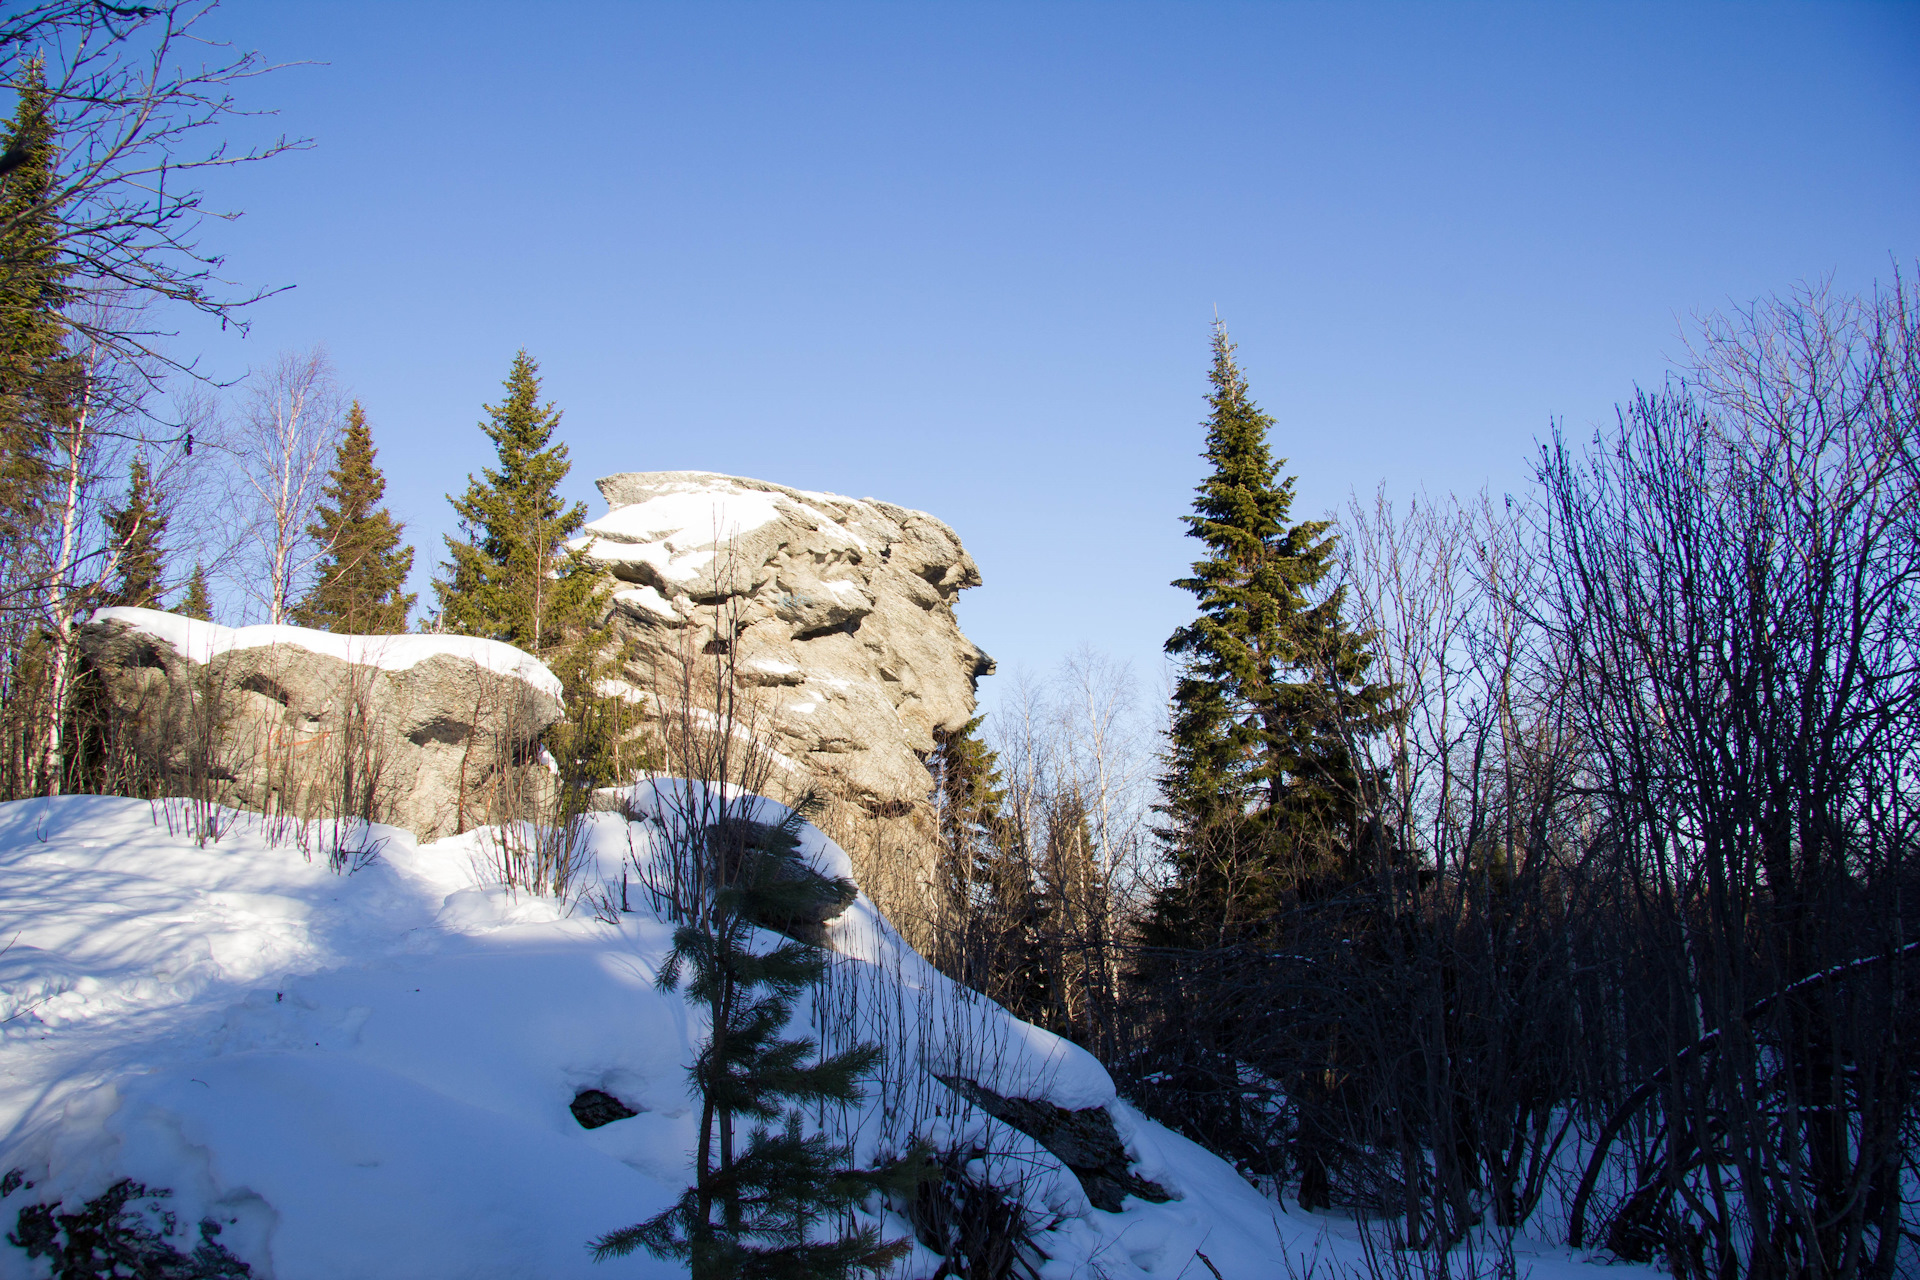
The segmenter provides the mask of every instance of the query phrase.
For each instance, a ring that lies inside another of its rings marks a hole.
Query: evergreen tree
[[[460,517],[465,538],[446,538],[451,558],[434,584],[439,609],[435,624],[444,630],[502,640],[542,658],[562,682],[567,718],[547,731],[544,742],[562,763],[561,782],[576,798],[594,788],[629,781],[643,754],[629,743],[632,713],[619,699],[596,693],[600,676],[610,664],[595,625],[605,604],[604,576],[583,556],[565,543],[585,522],[585,503],[567,507],[556,492],[570,469],[567,447],[551,439],[562,415],[551,403],[541,405],[537,364],[522,349],[513,359],[500,406],[485,406],[490,420],[479,425],[496,447],[499,467],[485,469],[460,498],[448,497]]]
[[[403,632],[416,596],[403,590],[413,562],[413,548],[400,545],[403,528],[381,504],[386,486],[362,406],[354,401],[313,523],[306,532],[329,550],[306,597],[291,610],[290,619],[298,625],[351,634],[393,634]]]
[[[599,576],[585,558],[567,549],[564,542],[585,523],[585,503],[567,507],[557,490],[570,469],[566,445],[551,440],[562,414],[551,404],[540,405],[536,363],[523,350],[514,356],[501,405],[485,407],[490,419],[479,425],[496,447],[499,467],[485,469],[460,498],[449,496],[466,536],[446,538],[451,559],[435,584],[440,624],[445,630],[506,641],[544,659],[577,642],[599,606]]]
[[[1199,617],[1170,636],[1164,648],[1180,663],[1163,788],[1175,859],[1175,884],[1157,903],[1155,940],[1177,945],[1234,918],[1244,923],[1267,917],[1283,896],[1350,871],[1363,782],[1351,752],[1352,740],[1379,727],[1390,690],[1365,681],[1371,661],[1365,638],[1348,628],[1342,616],[1344,589],[1322,590],[1334,562],[1330,521],[1292,521],[1294,484],[1268,450],[1272,418],[1255,406],[1223,325],[1215,324],[1205,457],[1211,467],[1185,523],[1207,552],[1176,585],[1197,597]]]
[[[172,611],[185,617],[203,621],[212,621],[212,611],[209,587],[203,565],[196,562],[183,597]]]
[[[823,980],[827,963],[823,949],[794,937],[794,922],[819,920],[823,905],[849,903],[856,891],[850,880],[831,881],[806,867],[797,854],[803,804],[775,828],[734,818],[709,828],[694,857],[705,859],[714,892],[679,924],[657,984],[664,990],[678,989],[685,975],[687,999],[706,1010],[711,1031],[690,1073],[702,1105],[693,1183],[676,1204],[646,1222],[611,1233],[592,1243],[598,1260],[642,1249],[689,1262],[691,1280],[832,1280],[887,1268],[908,1246],[883,1243],[874,1226],[827,1236],[822,1227],[878,1191],[897,1190],[916,1175],[917,1156],[876,1171],[850,1168],[851,1152],[821,1133],[805,1134],[803,1107],[846,1106],[860,1099],[860,1080],[878,1064],[880,1048],[869,1043],[817,1061],[814,1041],[784,1035],[799,995]],[[791,935],[767,949],[758,945],[770,926]],[[738,1129],[744,1121],[753,1128],[741,1144]]]
[[[938,886],[947,919],[936,962],[949,977],[987,995],[1025,1020],[1048,1023],[1051,989],[1043,942],[1052,907],[1038,880],[1016,825],[1006,818],[1002,809],[1007,797],[996,754],[979,734],[985,716],[978,716],[953,732],[936,731],[932,767],[939,787],[936,797],[942,844]]]
[[[937,807],[941,834],[948,849],[971,853],[984,842],[994,840],[1001,823],[1000,809],[1007,795],[998,765],[998,757],[979,734],[985,715],[972,718],[956,731],[934,730],[935,750],[931,763],[937,783]]]
[[[165,566],[161,541],[169,519],[159,508],[145,461],[136,457],[130,467],[129,489],[123,505],[104,514],[114,548],[117,583],[105,596],[106,605],[160,608]]]
[[[57,187],[57,126],[52,117],[41,59],[28,60],[15,83],[16,107],[0,149],[20,160],[0,178],[0,543],[15,552],[32,529],[49,480],[48,428],[69,400],[74,370],[66,349],[66,325],[62,315],[70,267],[61,252],[58,212],[51,204]]]

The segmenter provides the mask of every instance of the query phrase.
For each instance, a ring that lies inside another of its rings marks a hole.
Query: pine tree
[[[1342,616],[1344,589],[1322,590],[1334,564],[1330,521],[1292,521],[1294,484],[1268,450],[1272,418],[1255,406],[1223,325],[1215,324],[1205,459],[1212,467],[1185,522],[1208,553],[1175,585],[1197,597],[1200,616],[1174,633],[1164,648],[1180,663],[1163,785],[1176,865],[1175,884],[1157,903],[1155,940],[1177,944],[1236,919],[1247,924],[1270,914],[1283,896],[1340,874],[1354,851],[1363,780],[1352,755],[1352,740],[1379,727],[1390,690],[1365,681],[1371,661],[1365,637],[1350,630]]]
[[[482,479],[471,478],[464,497],[450,497],[466,537],[446,539],[451,558],[435,585],[441,626],[448,631],[502,640],[546,659],[577,641],[598,607],[599,576],[583,557],[566,549],[565,541],[585,523],[585,503],[567,507],[557,491],[570,469],[566,445],[551,440],[562,414],[551,404],[540,405],[536,363],[522,349],[513,360],[501,405],[485,407],[490,419],[479,425],[496,447],[499,468],[484,469]]]
[[[659,1257],[685,1259],[695,1280],[830,1280],[885,1270],[908,1246],[883,1243],[873,1225],[832,1236],[820,1229],[879,1191],[900,1190],[917,1176],[918,1155],[874,1171],[852,1168],[850,1150],[803,1128],[804,1108],[851,1105],[881,1056],[878,1046],[867,1043],[817,1061],[814,1041],[784,1035],[799,995],[823,980],[827,965],[823,949],[795,937],[791,922],[819,919],[823,904],[850,902],[856,890],[850,881],[824,878],[799,860],[797,850],[804,803],[776,827],[733,819],[710,827],[695,857],[707,859],[714,893],[679,925],[657,983],[665,991],[685,985],[688,1001],[705,1008],[711,1031],[690,1073],[703,1105],[695,1155],[695,1180],[675,1205],[647,1221],[593,1241],[596,1259],[625,1255],[643,1247]],[[780,928],[791,936],[767,949],[759,946],[765,928]],[[743,1123],[753,1126],[742,1144],[738,1130]]]
[[[381,503],[386,488],[363,408],[357,400],[352,404],[314,523],[306,532],[329,550],[306,597],[291,610],[290,619],[298,625],[351,634],[393,634],[403,632],[416,596],[403,590],[413,562],[413,548],[401,545],[403,527]]]
[[[61,252],[58,211],[53,207],[59,154],[42,61],[37,56],[26,63],[15,83],[16,109],[6,126],[3,151],[21,158],[0,180],[0,544],[16,552],[33,528],[49,480],[48,429],[70,400],[74,371],[66,347],[66,325],[62,315],[70,267]]]
[[[188,618],[204,621],[212,621],[212,608],[209,588],[203,564],[196,562],[183,597],[172,612]]]
[[[145,461],[136,457],[131,464],[128,492],[123,504],[104,515],[112,539],[117,583],[104,597],[107,605],[160,608],[165,567],[161,541],[169,519],[160,511]]]

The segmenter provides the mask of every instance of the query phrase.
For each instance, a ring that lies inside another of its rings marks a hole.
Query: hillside
[[[684,1070],[703,1031],[680,998],[652,985],[669,933],[633,894],[617,923],[483,886],[491,831],[421,845],[396,828],[351,833],[373,860],[346,877],[304,854],[294,833],[236,813],[219,841],[201,847],[185,834],[184,804],[71,796],[3,805],[0,809],[0,1171],[9,1171],[0,1219],[18,1233],[23,1208],[60,1201],[68,1213],[127,1177],[170,1195],[146,1202],[153,1225],[181,1254],[226,1255],[264,1278],[670,1276],[675,1268],[644,1256],[595,1265],[585,1241],[661,1209],[685,1184],[693,1123]],[[1041,1276],[1200,1276],[1200,1253],[1229,1280],[1289,1274],[1288,1255],[1357,1262],[1351,1226],[1274,1205],[1219,1160],[1117,1101],[1107,1073],[1081,1050],[948,983],[915,956],[863,897],[831,930],[843,960],[810,1016],[833,1036],[868,1035],[889,1045],[890,1066],[852,1122],[863,1156],[899,1143],[907,1131],[984,1148],[985,1168],[1024,1197],[1043,1227]],[[1130,1174],[1165,1189],[1165,1204],[1130,1197],[1118,1213],[1093,1208],[1078,1179],[1034,1140],[969,1106],[930,1072],[1070,1110],[1105,1109],[1131,1160]],[[648,827],[608,814],[593,819],[588,850],[604,878],[649,857]],[[584,1089],[613,1095],[638,1114],[587,1130],[569,1107]],[[845,854],[809,827],[802,847],[822,870],[845,872]],[[0,1247],[0,1278],[48,1275],[21,1247]],[[921,1249],[906,1274],[930,1275],[938,1261]],[[1542,1257],[1549,1272],[1586,1269]]]

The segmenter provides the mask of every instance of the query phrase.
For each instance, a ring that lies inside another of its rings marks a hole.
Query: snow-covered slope
[[[243,819],[216,844],[197,847],[167,803],[73,796],[0,806],[0,1115],[0,1174],[17,1168],[30,1183],[0,1200],[0,1227],[13,1228],[21,1206],[58,1200],[73,1208],[126,1176],[169,1191],[182,1251],[191,1251],[204,1220],[256,1276],[287,1280],[670,1276],[677,1270],[644,1255],[595,1265],[585,1241],[661,1209],[685,1186],[694,1124],[684,1071],[704,1030],[683,1000],[653,987],[669,932],[640,902],[616,924],[479,885],[486,832],[419,846],[402,830],[376,828],[380,859],[345,878]],[[864,1155],[897,1141],[903,1128],[972,1135],[1024,1176],[1024,1195],[1048,1223],[1046,1276],[1204,1276],[1199,1251],[1229,1280],[1286,1276],[1285,1254],[1323,1248],[1352,1259],[1351,1230],[1268,1202],[1214,1157],[1117,1103],[1106,1071],[1080,1050],[951,985],[912,954],[863,898],[832,930],[843,959],[810,1018],[832,1036],[881,1038],[893,1056],[867,1105],[848,1121]],[[1130,1198],[1118,1214],[1092,1209],[1075,1178],[1028,1138],[966,1107],[928,1072],[966,1074],[996,1091],[1079,1108],[1109,1104],[1138,1172],[1175,1195],[1163,1205]],[[648,853],[647,827],[601,814],[590,839],[602,875]],[[581,1088],[605,1089],[640,1114],[586,1131],[567,1106]],[[0,1243],[0,1277],[45,1276],[47,1264]],[[823,870],[845,872],[845,854],[809,828],[804,846]],[[922,1250],[901,1274],[927,1274],[934,1263]]]

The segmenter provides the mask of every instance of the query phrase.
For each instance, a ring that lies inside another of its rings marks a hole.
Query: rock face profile
[[[924,763],[936,729],[958,730],[974,713],[976,680],[994,665],[960,630],[952,610],[959,591],[980,584],[979,571],[951,528],[933,516],[886,503],[803,491],[753,479],[684,471],[622,473],[597,482],[612,511],[588,525],[575,545],[619,579],[611,626],[629,645],[629,680],[641,691],[662,660],[728,646],[740,681],[764,691],[763,713],[783,755],[876,813],[901,810],[924,801],[933,785]]]
[[[94,718],[101,752],[129,772],[128,787],[198,795],[235,807],[302,817],[353,815],[408,828],[425,841],[492,820],[540,782],[539,736],[562,716],[559,682],[543,664],[516,648],[494,641],[448,636],[345,636],[291,626],[224,627],[147,609],[100,609],[79,634],[81,652],[104,704]]]

